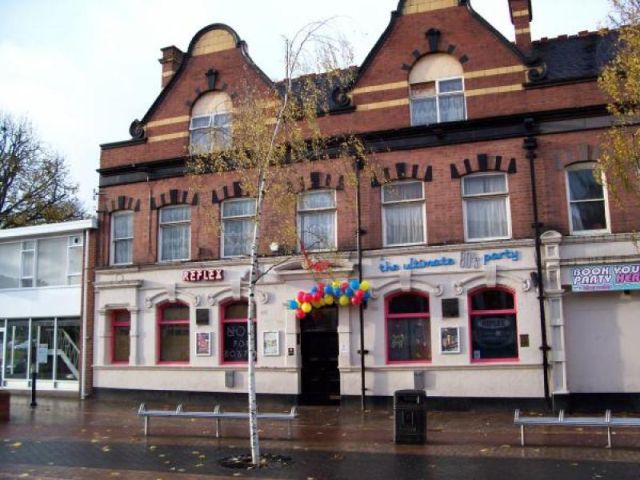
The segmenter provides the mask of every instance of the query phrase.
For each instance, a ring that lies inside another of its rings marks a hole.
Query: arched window
[[[513,360],[518,359],[516,308],[513,294],[505,288],[498,287],[478,290],[469,294],[469,307],[471,342],[472,361]]]
[[[566,177],[568,204],[570,223],[570,230],[572,234],[604,233],[608,232],[607,210],[605,190],[602,184],[597,181],[594,176],[595,163],[586,162],[573,165],[567,168]]]
[[[247,330],[248,304],[247,300],[242,300],[225,304],[221,306],[221,326],[220,331],[221,341],[221,363],[229,364],[238,363],[246,363],[248,359],[248,334]],[[254,340],[256,342],[257,334],[256,324],[254,321],[254,330],[256,333]]]
[[[425,295],[414,293],[402,293],[387,297],[385,304],[387,360],[388,363],[427,362],[431,360],[431,337],[429,303],[429,298]]]
[[[214,149],[224,149],[230,147],[231,137],[231,127],[232,105],[231,97],[226,92],[208,92],[203,95],[197,100],[192,109],[190,125],[190,148],[192,154],[199,154],[206,153]]]
[[[440,53],[428,55],[420,59],[411,70],[409,77],[410,91],[411,125],[422,125],[463,120],[466,118],[466,109],[465,105],[463,71],[462,64],[451,55]]]
[[[465,237],[466,241],[480,241],[511,238],[511,232],[510,211],[507,178],[505,173],[481,173],[467,176],[462,179],[463,211],[464,217]]]
[[[233,257],[249,255],[254,232],[256,207],[256,200],[252,198],[238,199],[227,200],[222,203],[222,257]]]
[[[423,183],[419,181],[402,181],[384,185],[382,189],[383,229],[384,246],[390,246],[420,244],[424,243],[426,238],[425,227],[425,208]]]
[[[188,363],[190,358],[189,344],[190,338],[190,321],[189,308],[186,304],[179,302],[174,303],[166,303],[159,306],[157,311],[158,319],[158,363]]]

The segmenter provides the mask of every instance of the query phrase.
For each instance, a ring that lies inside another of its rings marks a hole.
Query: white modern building
[[[0,230],[0,387],[15,390],[31,389],[31,375],[34,368],[37,375],[37,390],[42,391],[64,391],[81,392],[83,373],[86,369],[82,361],[84,322],[84,306],[86,301],[85,276],[89,259],[86,253],[90,238],[90,231],[96,227],[95,219],[84,220]]]

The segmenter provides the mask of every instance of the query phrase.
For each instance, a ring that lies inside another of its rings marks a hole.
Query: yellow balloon
[[[336,281],[333,281],[332,284],[331,284],[333,288],[339,288],[340,286],[340,282]]]
[[[361,282],[360,287],[361,290],[365,291],[369,290],[370,286],[369,282],[365,280]]]
[[[307,313],[311,312],[312,308],[312,306],[310,303],[306,302],[302,304],[301,308],[303,312]]]
[[[348,298],[346,295],[342,295],[339,300],[340,305],[342,306],[346,306],[350,304],[349,296]]]
[[[332,305],[334,302],[334,297],[330,295],[325,295],[323,299],[326,306],[327,305]]]
[[[323,305],[324,304],[320,301],[313,301],[312,304],[313,308],[315,308],[317,309],[322,307]]]

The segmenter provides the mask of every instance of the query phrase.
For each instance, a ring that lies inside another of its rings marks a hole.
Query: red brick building
[[[373,287],[363,318],[367,395],[386,398],[399,388],[423,387],[435,398],[579,398],[581,394],[624,395],[640,391],[640,367],[629,339],[640,333],[630,313],[640,305],[637,253],[630,234],[640,227],[640,218],[633,210],[609,203],[606,190],[592,178],[602,133],[612,123],[595,79],[616,48],[614,34],[587,33],[532,41],[529,28],[533,15],[531,0],[508,0],[517,40],[512,44],[462,0],[401,0],[387,27],[361,66],[349,91],[329,91],[331,111],[319,120],[325,134],[358,133],[383,167],[381,178],[361,186],[363,273]],[[224,141],[233,121],[233,104],[241,80],[273,87],[272,82],[249,57],[245,42],[227,25],[213,24],[198,31],[185,52],[173,46],[162,49],[162,91],[141,120],[132,123],[130,140],[102,145],[100,171],[99,242],[96,263],[94,366],[94,388],[239,393],[245,390],[246,335],[241,322],[246,309],[247,233],[256,203],[241,194],[233,174],[210,175],[196,186],[184,173],[190,147]],[[361,394],[358,308],[325,308],[299,321],[285,303],[314,284],[296,258],[269,273],[260,287],[258,311],[258,393],[295,396],[315,401],[344,399]],[[357,278],[355,190],[335,173],[330,159],[305,166],[298,205],[290,214],[321,238],[321,248],[338,251],[337,276]],[[267,262],[283,260],[265,247],[262,252]],[[212,234],[211,218],[219,219],[223,232]],[[278,219],[265,219],[276,228]]]

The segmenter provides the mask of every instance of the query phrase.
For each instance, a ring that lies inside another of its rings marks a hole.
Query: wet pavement
[[[640,479],[640,429],[614,431],[614,449],[606,449],[606,432],[602,429],[580,429],[537,428],[528,431],[526,448],[519,447],[519,429],[513,426],[513,412],[509,410],[450,412],[428,412],[427,445],[398,445],[393,442],[393,413],[391,409],[375,408],[363,413],[356,407],[301,407],[292,430],[292,439],[288,439],[286,422],[260,422],[262,452],[291,457],[291,465],[255,470],[230,470],[219,465],[219,459],[248,452],[248,429],[246,421],[222,421],[222,438],[216,440],[214,421],[198,419],[151,419],[151,436],[144,437],[142,420],[136,416],[137,404],[102,400],[40,399],[37,409],[29,409],[29,398],[13,396],[10,423],[0,423],[0,479],[28,478],[37,479],[182,479],[218,478],[307,479],[503,479]],[[157,403],[150,408],[176,408]]]

